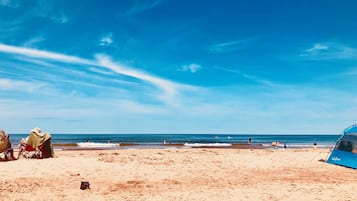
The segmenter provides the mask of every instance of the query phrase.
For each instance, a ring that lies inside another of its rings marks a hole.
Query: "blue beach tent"
[[[339,165],[357,169],[357,124],[355,124],[345,129],[342,136],[341,137],[337,142],[334,148],[331,152],[327,160],[327,163]]]

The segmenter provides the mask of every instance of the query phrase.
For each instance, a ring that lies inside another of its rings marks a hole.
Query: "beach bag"
[[[40,146],[39,147],[39,148],[41,152],[41,158],[46,158],[53,157],[53,147],[51,143],[51,138],[47,140]]]
[[[85,181],[82,181],[81,184],[80,188],[81,190],[90,189],[90,185],[89,182]]]

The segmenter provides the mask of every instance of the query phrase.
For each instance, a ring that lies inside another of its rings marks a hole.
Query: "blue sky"
[[[92,0],[69,1],[65,0],[0,0],[0,127],[11,133],[25,133],[37,126],[52,133],[222,133],[237,134],[262,133],[293,134],[297,133],[312,134],[336,134],[357,121],[357,17],[355,1],[251,1],[229,0],[225,1],[151,0],[96,1]]]

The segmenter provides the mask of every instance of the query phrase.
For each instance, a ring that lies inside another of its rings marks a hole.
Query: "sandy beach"
[[[2,162],[0,174],[0,194],[3,200],[145,200],[221,200],[353,200],[357,195],[357,170],[333,165],[320,161],[328,156],[329,149],[289,149],[285,150],[261,149],[252,150],[246,149],[181,149],[167,148],[165,149],[134,149],[75,151],[56,151],[54,158],[46,159],[21,159],[16,161]],[[89,181],[90,189],[80,190],[81,181]]]

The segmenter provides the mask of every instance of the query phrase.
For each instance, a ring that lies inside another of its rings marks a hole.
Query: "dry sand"
[[[295,149],[281,150],[262,149],[256,150],[238,149],[138,149],[75,151],[56,151],[56,158],[44,159],[21,159],[16,161],[4,162],[0,163],[0,192],[1,200],[144,200],[195,200],[199,201],[206,200],[218,201],[231,200],[354,200],[357,196],[357,170],[346,168],[319,161],[327,157],[329,149]],[[89,181],[90,189],[80,190],[80,181]]]

